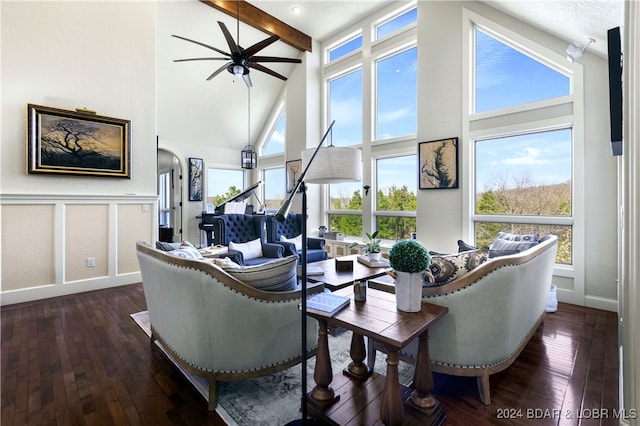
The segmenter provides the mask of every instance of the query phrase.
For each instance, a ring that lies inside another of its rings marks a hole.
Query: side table
[[[378,392],[363,393],[371,399],[381,398],[380,405],[380,418],[386,426],[402,425],[405,419],[403,391],[398,378],[398,352],[415,338],[419,338],[419,352],[414,373],[413,390],[406,402],[416,408],[421,414],[420,424],[441,424],[445,417],[443,408],[432,394],[433,385],[428,347],[428,329],[448,312],[448,308],[423,302],[421,311],[413,313],[397,311],[395,301],[395,295],[375,289],[369,289],[366,302],[354,302],[351,288],[345,288],[336,292],[352,298],[350,304],[333,316],[317,313],[307,313],[319,321],[319,334],[314,377],[316,385],[310,393],[308,401],[311,411],[326,418],[332,423],[351,421],[361,423],[369,421],[358,417],[345,418],[345,412],[358,413],[363,410],[354,407],[358,402],[368,404],[372,402],[363,398],[351,398],[347,401],[339,401],[340,397],[331,386],[333,375],[328,347],[327,331],[329,326],[341,327],[352,331],[350,354],[352,361],[344,372],[349,378],[365,384],[369,383],[373,384],[377,381],[368,379],[372,373],[363,362],[366,356],[364,335],[386,346],[388,353],[386,375],[382,395]],[[334,416],[340,420],[331,420]]]

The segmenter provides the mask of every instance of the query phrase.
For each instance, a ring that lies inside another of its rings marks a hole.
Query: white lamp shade
[[[305,176],[304,181],[308,183],[329,184],[347,182],[357,182],[361,180],[362,168],[361,149],[330,146],[320,148]],[[316,148],[303,151],[302,155],[303,171],[307,167]]]

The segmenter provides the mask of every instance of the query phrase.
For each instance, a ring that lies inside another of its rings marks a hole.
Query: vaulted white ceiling
[[[176,34],[203,42],[227,51],[227,45],[218,25],[217,20],[224,21],[233,35],[237,36],[236,20],[232,17],[198,2],[159,2],[158,44],[159,82],[164,86],[168,80],[171,86],[159,88],[159,103],[166,117],[159,117],[159,136],[177,140],[179,135],[169,134],[164,126],[167,120],[179,121],[194,129],[200,124],[194,120],[193,110],[206,111],[216,130],[215,134],[203,133],[194,138],[201,144],[217,138],[240,149],[246,144],[248,133],[247,90],[242,81],[237,81],[231,74],[224,72],[210,81],[205,80],[222,62],[198,62],[172,63],[173,59],[203,56],[216,56],[215,52],[171,37],[170,34]],[[590,36],[597,41],[589,47],[589,51],[606,58],[606,35],[609,28],[622,25],[624,0],[497,0],[484,3],[568,42],[574,41],[585,43]],[[310,36],[317,41],[321,41],[373,12],[389,5],[391,1],[373,0],[289,0],[285,1],[263,0],[249,0],[253,5]],[[276,100],[286,84],[282,81],[252,69],[253,88],[251,92],[251,131],[253,143]],[[270,56],[303,57],[304,54],[280,41],[264,49],[261,54]],[[245,24],[239,24],[240,44],[244,47],[265,39],[267,35]],[[268,64],[277,72],[288,76],[295,64]],[[294,14],[292,7],[300,7],[300,14]],[[190,99],[189,104],[181,103],[181,99]]]

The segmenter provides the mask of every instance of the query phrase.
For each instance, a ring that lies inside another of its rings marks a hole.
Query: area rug
[[[282,425],[299,418],[301,376],[300,364],[291,368],[268,376],[236,382],[220,382],[218,404],[216,411],[228,425],[248,426],[253,425],[265,426]],[[350,362],[349,351],[351,332],[345,332],[335,337],[330,335],[328,344],[334,373],[347,367]],[[157,341],[158,346],[202,395],[208,400],[208,381],[192,374],[181,368]],[[149,337],[150,335],[149,317],[147,311],[131,314],[132,318]],[[399,367],[399,377],[402,384],[408,385],[411,381],[414,367],[401,361]],[[307,382],[310,390],[314,386],[313,375],[315,356],[307,361]],[[384,374],[386,370],[386,355],[379,353],[374,368],[376,372]]]

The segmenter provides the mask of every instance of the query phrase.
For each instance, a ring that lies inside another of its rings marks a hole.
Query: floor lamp
[[[301,266],[302,282],[301,324],[302,358],[301,366],[302,370],[301,385],[302,392],[301,407],[302,418],[288,423],[287,425],[308,425],[316,423],[307,418],[307,320],[306,311],[307,281],[307,202],[306,183],[331,183],[354,182],[360,181],[362,168],[361,153],[360,149],[330,146],[322,147],[334,124],[334,119],[315,149],[308,149],[302,152],[303,171],[296,183],[290,196],[274,215],[276,220],[283,222],[288,214],[296,194],[300,191],[302,195],[302,215],[303,219],[302,234]]]

